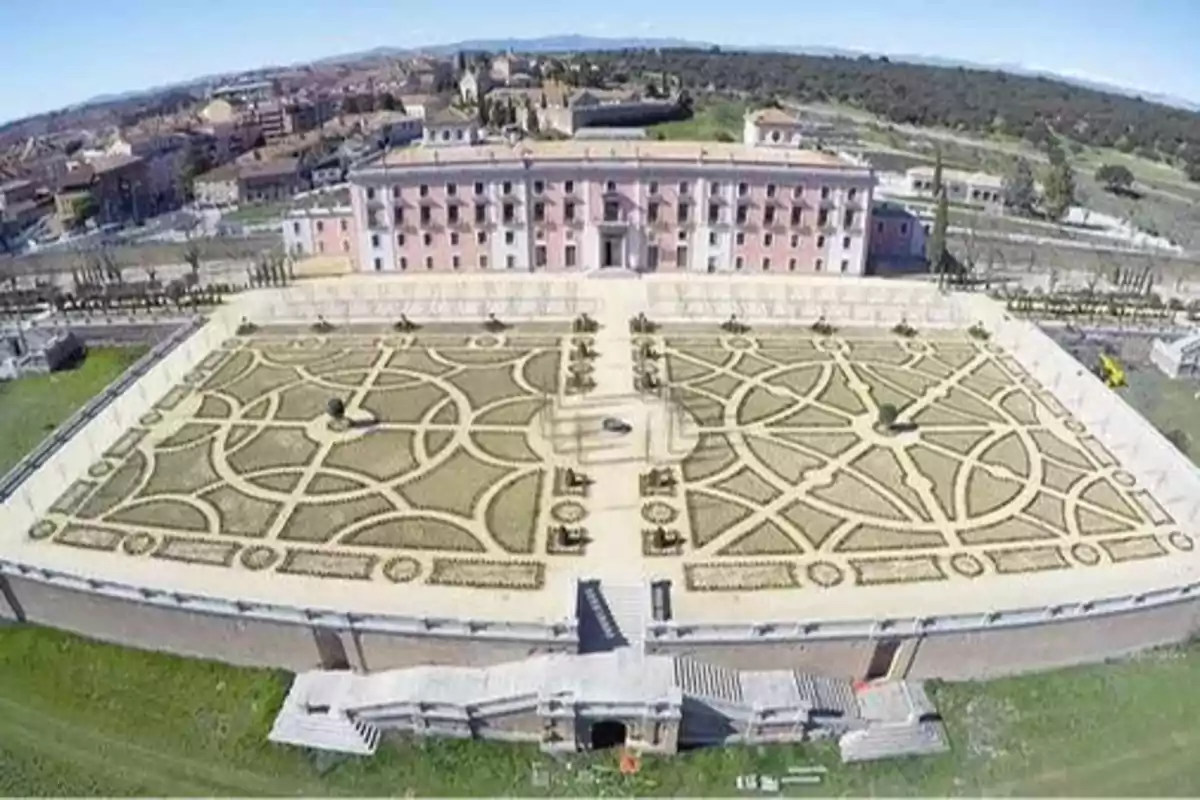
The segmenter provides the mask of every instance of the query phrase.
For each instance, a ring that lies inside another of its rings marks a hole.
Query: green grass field
[[[613,753],[551,762],[531,747],[477,742],[387,742],[374,759],[319,757],[266,742],[265,735],[288,682],[282,673],[243,669],[98,644],[55,631],[13,626],[0,634],[0,794],[61,795],[579,795],[730,795],[737,774],[784,774],[789,766],[824,764],[831,769],[824,784],[788,793],[814,795],[983,795],[1152,795],[1193,793],[1200,785],[1200,761],[1192,756],[1200,738],[1200,697],[1189,689],[1200,677],[1200,651],[1165,651],[1128,662],[974,685],[936,686],[934,694],[947,719],[954,750],[947,756],[854,767],[841,767],[831,745],[719,749],[645,760],[641,774],[628,780],[617,775]],[[531,781],[534,763],[551,783],[538,787]]]
[[[669,140],[710,141],[725,140],[738,142],[742,141],[745,105],[734,102],[715,102],[697,106],[693,118],[651,125],[646,129],[649,137]]]
[[[59,424],[115,379],[146,351],[142,348],[95,348],[90,350],[84,362],[72,370],[0,383],[0,473],[7,471]]]
[[[638,777],[621,778],[613,753],[550,762],[533,747],[480,742],[398,740],[384,743],[375,759],[329,757],[269,744],[265,736],[288,685],[287,675],[110,646],[53,630],[0,624],[0,795],[157,795],[161,796],[412,795],[731,795],[739,773],[783,774],[789,766],[824,764],[830,769],[824,785],[785,790],[790,795],[1185,795],[1200,792],[1200,760],[1193,756],[1200,739],[1200,695],[1191,690],[1200,680],[1200,648],[1168,650],[1123,662],[979,684],[935,685],[931,690],[947,722],[953,752],[941,757],[844,768],[830,743],[787,747],[724,748],[646,760]],[[96,350],[79,370],[0,387],[0,412],[5,458],[12,462],[137,357],[135,352]],[[532,782],[535,763],[548,784]]]

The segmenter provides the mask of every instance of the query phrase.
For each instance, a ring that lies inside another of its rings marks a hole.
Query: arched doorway
[[[615,720],[601,720],[592,724],[590,731],[590,744],[592,750],[610,749],[625,746],[628,735],[628,729],[625,723]]]

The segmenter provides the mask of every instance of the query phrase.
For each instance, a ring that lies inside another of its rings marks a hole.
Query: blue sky
[[[0,0],[0,121],[55,108],[96,96],[182,81],[207,74],[296,62],[386,45],[411,46],[476,38],[528,37],[570,33],[600,36],[671,36],[732,44],[820,45],[892,53],[934,55],[987,63],[1016,64],[1200,101],[1200,0],[853,0],[758,0],[749,4],[712,0],[605,0],[598,2],[563,0],[241,0],[86,0]]]

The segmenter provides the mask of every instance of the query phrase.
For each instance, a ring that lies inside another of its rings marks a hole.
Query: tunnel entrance
[[[625,723],[615,720],[602,720],[592,724],[590,731],[590,744],[592,750],[601,750],[622,747],[627,743],[628,729]]]

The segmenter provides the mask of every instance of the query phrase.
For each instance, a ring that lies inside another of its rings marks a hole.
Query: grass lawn
[[[1174,430],[1182,430],[1188,434],[1188,456],[1200,465],[1200,400],[1196,396],[1200,389],[1200,384],[1190,381],[1170,379],[1151,366],[1145,366],[1127,373],[1129,386],[1121,391],[1126,400],[1160,431],[1166,434]]]
[[[7,471],[59,424],[114,380],[145,352],[145,348],[91,348],[84,362],[75,369],[0,383],[0,473]]]
[[[223,221],[247,224],[258,224],[282,219],[289,209],[289,204],[271,203],[256,205],[242,205],[237,210],[222,214]]]
[[[1200,740],[1200,696],[1188,689],[1200,679],[1200,650],[1165,651],[1126,662],[977,685],[936,686],[935,696],[948,721],[954,751],[946,756],[853,767],[841,767],[832,745],[714,749],[668,758],[647,758],[638,777],[620,778],[613,753],[551,762],[530,746],[448,741],[384,743],[375,759],[325,757],[267,743],[264,736],[288,682],[282,673],[244,669],[97,644],[63,633],[30,627],[0,628],[0,794],[223,795],[623,795],[730,795],[738,773],[785,774],[787,767],[822,763],[831,769],[822,787],[797,788],[790,794],[1149,795],[1193,793],[1200,784],[1200,760],[1192,756]],[[537,762],[551,785],[534,786],[530,771]]]
[[[713,102],[696,107],[693,118],[656,124],[647,128],[647,134],[652,138],[661,138],[669,140],[716,141],[722,138],[737,142],[742,141],[745,107],[742,103],[730,102]]]

